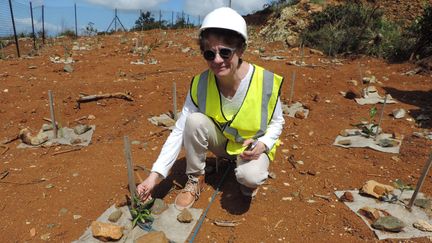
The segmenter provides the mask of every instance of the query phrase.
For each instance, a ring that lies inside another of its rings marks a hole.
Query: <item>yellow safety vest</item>
[[[283,77],[266,70],[259,66],[253,65],[254,70],[252,76],[246,95],[241,106],[236,114],[232,116],[226,116],[222,111],[220,94],[215,75],[211,70],[207,70],[199,75],[194,77],[191,84],[191,99],[198,108],[200,112],[211,118],[223,133],[228,140],[226,147],[227,153],[231,155],[237,155],[243,152],[245,148],[242,144],[248,138],[256,139],[264,135],[272,118],[280,92],[283,81]],[[274,159],[276,148],[279,144],[279,139],[267,154],[270,160]]]

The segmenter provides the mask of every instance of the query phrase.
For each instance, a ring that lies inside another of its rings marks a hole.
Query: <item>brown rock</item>
[[[393,191],[395,189],[392,186],[379,183],[373,180],[369,180],[363,186],[360,191],[360,193],[372,196],[376,198],[380,198],[380,197],[389,193]]]
[[[91,228],[93,236],[103,241],[115,240],[119,240],[123,235],[123,228],[120,226],[108,223],[93,221],[91,225]]]
[[[354,198],[351,192],[347,191],[340,197],[340,199],[341,201],[346,202],[354,202]]]
[[[305,113],[302,111],[298,111],[295,113],[295,117],[300,119],[304,119],[305,117]]]
[[[362,207],[364,208],[359,209],[358,213],[362,215],[367,218],[373,222],[375,222],[380,216],[379,210],[378,210],[374,208],[366,207]]]
[[[193,219],[192,215],[188,209],[183,209],[177,217],[177,220],[182,223],[188,223],[192,222]]]
[[[109,221],[114,223],[117,222],[122,215],[123,214],[121,210],[117,210],[115,211],[110,214],[108,219]]]
[[[356,90],[353,88],[348,88],[350,89],[346,92],[345,97],[345,98],[350,99],[360,98],[361,97],[361,93]]]
[[[169,241],[164,232],[160,231],[152,231],[142,236],[135,240],[135,243],[168,243]]]
[[[318,102],[322,99],[320,97],[319,94],[315,94],[313,98],[313,101]]]
[[[342,139],[344,140],[340,140],[339,139],[338,144],[347,146],[351,144],[351,140],[347,139]]]

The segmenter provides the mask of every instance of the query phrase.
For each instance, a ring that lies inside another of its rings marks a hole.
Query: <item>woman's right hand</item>
[[[151,172],[149,176],[140,184],[138,185],[137,190],[138,195],[141,201],[145,202],[146,201],[150,199],[151,199],[151,193],[156,184],[158,183],[159,175],[157,172]]]

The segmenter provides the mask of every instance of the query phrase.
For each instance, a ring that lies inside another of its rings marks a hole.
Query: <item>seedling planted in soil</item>
[[[154,199],[148,200],[150,201],[143,202],[137,197],[133,197],[134,203],[135,206],[130,209],[130,210],[132,217],[132,227],[134,227],[138,224],[144,224],[148,223],[153,222],[154,218],[151,214],[150,208],[151,208],[154,202]]]

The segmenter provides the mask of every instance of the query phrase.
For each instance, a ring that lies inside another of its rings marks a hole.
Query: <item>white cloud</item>
[[[17,32],[19,33],[20,32],[31,33],[32,30],[31,25],[31,18],[16,18],[15,20],[17,28]],[[44,25],[45,31],[46,33],[51,34],[55,33],[56,34],[62,31],[62,27],[58,25],[52,24],[45,21]],[[38,32],[42,30],[42,22],[40,22],[36,20],[34,20],[34,24],[35,32]]]
[[[87,3],[103,6],[108,7],[112,9],[116,8],[120,10],[129,10],[148,9],[152,9],[159,5],[159,4],[169,1],[167,0],[145,0],[147,1],[139,0],[86,0]]]
[[[225,6],[229,6],[229,0],[201,0],[198,5],[196,0],[185,0],[184,8],[185,12],[196,15],[204,16],[211,11],[216,8]],[[265,3],[269,2],[269,0],[231,0],[231,7],[244,16],[244,14],[252,13],[253,11],[262,9]]]

